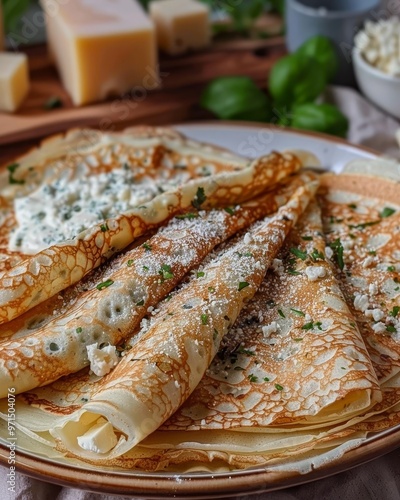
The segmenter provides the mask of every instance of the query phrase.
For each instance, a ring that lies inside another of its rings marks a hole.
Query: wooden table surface
[[[160,71],[162,86],[159,90],[148,91],[143,88],[141,92],[112,98],[107,101],[81,107],[75,107],[61,84],[56,70],[52,64],[45,45],[31,47],[26,50],[29,60],[31,87],[28,97],[19,111],[14,114],[0,113],[0,165],[17,156],[39,143],[44,137],[76,127],[94,127],[105,131],[120,130],[128,126],[141,123],[163,125],[212,117],[208,113],[201,109],[198,104],[201,93],[207,83],[216,77],[230,75],[248,75],[261,87],[266,87],[267,76],[273,64],[286,53],[283,36],[273,36],[266,39],[253,40],[237,39],[222,41],[215,41],[209,49],[199,52],[173,58],[164,56],[160,60]],[[55,109],[45,109],[45,103],[52,97],[58,97],[62,102],[62,107]],[[281,23],[280,18],[272,18],[271,23]]]

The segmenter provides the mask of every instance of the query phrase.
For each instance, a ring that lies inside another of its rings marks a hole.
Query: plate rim
[[[32,454],[17,449],[16,471],[37,479],[64,486],[83,489],[89,491],[124,495],[133,493],[137,498],[159,499],[161,495],[173,494],[175,498],[201,499],[206,498],[223,498],[233,494],[237,495],[268,492],[302,484],[337,474],[377,458],[398,448],[400,444],[400,426],[384,431],[384,435],[375,437],[347,452],[341,458],[303,475],[295,472],[281,471],[266,471],[266,467],[229,473],[180,474],[134,473],[130,475],[123,471],[84,469],[84,465],[74,465]],[[301,136],[318,139],[332,144],[350,147],[355,152],[360,151],[379,158],[381,153],[365,146],[353,144],[345,139],[318,132],[295,129],[265,123],[242,121],[190,121],[171,124],[167,127],[179,129],[205,127],[254,129],[263,129],[275,130],[284,134]],[[0,465],[4,467],[8,466],[9,450],[6,444],[0,443]]]

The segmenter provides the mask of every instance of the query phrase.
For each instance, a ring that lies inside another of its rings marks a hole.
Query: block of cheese
[[[70,95],[74,104],[79,105],[102,100],[111,95],[122,95],[140,86],[141,94],[145,91],[155,88],[159,85],[157,57],[156,35],[153,23],[136,0],[78,0],[57,2],[57,9],[54,9],[54,1],[40,0],[46,15],[47,34],[50,51],[55,60],[64,86]]]
[[[16,111],[26,96],[29,90],[29,81],[28,60],[26,54],[18,53],[0,52],[0,110],[3,111],[12,112]]]
[[[195,0],[156,0],[150,3],[149,8],[150,15],[156,25],[157,33],[157,42],[160,49],[165,52],[172,55],[180,54],[190,50],[194,50],[203,48],[210,44],[211,38],[210,11],[207,6],[199,1]]]

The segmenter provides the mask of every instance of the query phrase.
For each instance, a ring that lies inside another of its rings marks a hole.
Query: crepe
[[[285,204],[299,187],[312,182],[313,176],[302,174],[292,178],[288,184],[240,206],[198,212],[194,209],[173,219],[153,236],[135,248],[116,257],[63,294],[37,306],[14,320],[3,325],[0,334],[0,397],[6,397],[8,388],[12,386],[16,394],[53,381],[60,377],[80,370],[89,364],[87,346],[97,342],[98,345],[116,345],[131,335],[146,314],[180,282],[187,272],[201,262],[215,246],[258,219],[277,210],[279,206]]]
[[[382,389],[383,399],[377,409],[389,412],[379,417],[374,417],[371,422],[362,426],[374,431],[373,421],[377,423],[376,429],[380,429],[390,426],[399,421],[400,385],[400,254],[399,250],[400,236],[400,204],[398,183],[370,175],[344,174],[339,176],[324,175],[321,180],[320,201],[324,217],[324,229],[328,243],[331,247],[331,257],[336,266],[337,274],[348,303],[356,319],[366,345]]]
[[[252,226],[247,233],[215,254],[192,280],[172,297],[154,317],[154,321],[149,325],[145,322],[139,337],[111,373],[90,388],[90,401],[82,401],[82,391],[89,381],[82,380],[65,400],[74,402],[71,406],[57,409],[54,401],[46,400],[45,394],[54,395],[52,386],[23,394],[18,397],[18,427],[40,439],[44,438],[40,434],[49,431],[57,441],[57,446],[65,452],[94,462],[106,459],[110,461],[131,449],[163,423],[188,397],[198,384],[218,349],[221,340],[235,320],[245,303],[253,296],[264,277],[266,271],[290,230],[316,190],[317,183],[313,182],[298,188],[288,203],[279,209],[277,214]],[[81,394],[79,405],[74,401],[77,391]],[[74,380],[80,380],[78,374]]]
[[[197,208],[206,208],[240,203],[261,193],[300,168],[303,160],[290,153],[274,153],[251,162],[185,139],[172,131],[156,130],[130,134],[106,134],[90,131],[78,131],[46,141],[43,146],[12,164],[0,179],[1,213],[1,245],[3,249],[3,270],[0,274],[0,322],[9,321],[76,282],[115,253],[121,250],[147,231],[159,226],[173,216],[193,205]],[[31,257],[23,254],[29,252],[35,252]],[[133,189],[138,181],[140,190]],[[16,217],[20,219],[18,228],[16,224]],[[42,219],[47,223],[40,225]]]

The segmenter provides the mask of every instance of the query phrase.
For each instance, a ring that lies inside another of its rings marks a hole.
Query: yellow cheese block
[[[80,105],[101,100],[111,95],[121,95],[139,88],[140,95],[149,90],[159,86],[155,27],[137,0],[76,0],[58,3],[54,10],[54,3],[40,0],[45,11],[49,46],[59,71],[64,86],[76,105]]]
[[[174,55],[183,53],[189,50],[194,50],[203,48],[210,44],[211,38],[210,11],[206,5],[196,0],[157,0],[150,3],[149,8],[150,15],[156,25],[158,45],[160,49],[169,54]]]
[[[16,53],[0,52],[0,110],[3,111],[12,112],[16,111],[26,96],[29,90],[29,76],[27,55],[20,53]]]

